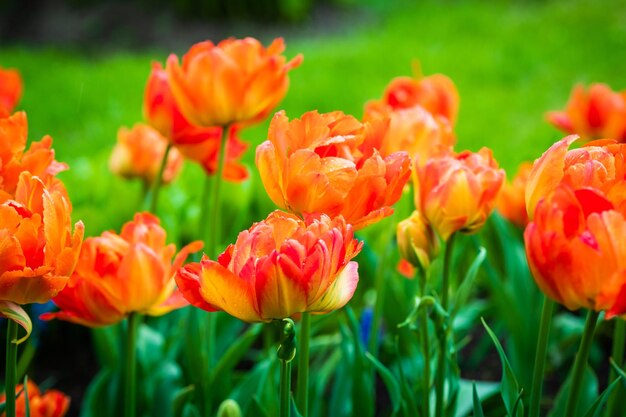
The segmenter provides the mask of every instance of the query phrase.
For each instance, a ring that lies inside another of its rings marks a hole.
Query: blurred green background
[[[108,175],[107,161],[119,127],[142,121],[142,94],[152,61],[164,61],[169,53],[183,54],[192,42],[210,38],[216,41],[227,36],[257,36],[267,45],[275,35],[286,37],[288,58],[303,52],[304,65],[291,72],[291,88],[281,105],[291,119],[315,108],[321,112],[340,110],[361,117],[365,101],[379,97],[392,77],[412,74],[412,61],[420,60],[424,74],[444,73],[454,80],[460,92],[461,106],[457,129],[458,149],[491,147],[499,163],[512,175],[521,161],[532,160],[562,135],[544,121],[544,111],[563,108],[574,83],[606,82],[615,89],[626,89],[626,1],[511,1],[477,2],[468,1],[320,2],[274,1],[264,3],[270,11],[245,13],[247,1],[232,2],[234,9],[210,8],[199,10],[194,20],[182,20],[191,1],[169,3],[137,3],[136,16],[120,14],[117,28],[99,32],[100,40],[90,38],[99,34],[92,26],[89,43],[69,41],[70,36],[33,39],[23,33],[14,39],[5,32],[0,51],[0,66],[18,68],[23,74],[26,89],[19,108],[28,111],[31,141],[50,133],[59,160],[69,163],[71,170],[63,175],[75,207],[75,218],[84,219],[89,236],[109,228],[117,228],[136,211],[139,186]],[[171,227],[177,228],[176,216],[194,216],[194,198],[202,187],[201,171],[188,164],[181,181],[166,191],[162,212],[171,214]],[[262,217],[273,207],[264,195],[253,164],[255,147],[266,138],[268,121],[241,133],[251,145],[245,157],[253,175],[250,182],[237,186],[243,191],[235,197],[255,199]],[[69,1],[81,17],[105,1]],[[162,31],[156,39],[133,40],[133,34],[142,28]],[[43,23],[30,25],[54,27],[43,18]],[[66,32],[74,30],[70,21]]]

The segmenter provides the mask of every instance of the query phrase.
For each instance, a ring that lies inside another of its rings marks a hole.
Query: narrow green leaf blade
[[[402,402],[402,396],[400,386],[396,378],[389,369],[384,366],[381,362],[368,352],[365,352],[365,356],[372,364],[381,377],[390,395],[393,408],[393,415],[399,412]]]
[[[19,339],[11,341],[16,344],[20,344],[26,340],[30,335],[32,331],[32,323],[30,318],[27,313],[23,310],[21,306],[15,303],[8,301],[4,300],[0,300],[0,317],[4,317],[15,322],[19,325],[26,331],[26,335]]]
[[[473,405],[474,417],[484,417],[484,411],[483,411],[481,402],[477,391],[475,382],[473,382],[472,385]]]

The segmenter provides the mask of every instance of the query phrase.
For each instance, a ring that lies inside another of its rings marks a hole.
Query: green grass
[[[346,21],[341,28],[314,37],[286,39],[288,57],[302,51],[305,57],[303,65],[292,72],[290,91],[281,105],[290,117],[298,117],[305,111],[316,109],[323,111],[342,110],[360,117],[366,101],[380,96],[387,83],[395,76],[411,74],[411,60],[420,59],[425,74],[444,73],[454,80],[460,92],[461,108],[457,127],[458,149],[490,147],[501,165],[512,174],[520,162],[534,159],[562,135],[543,120],[544,111],[563,107],[574,83],[606,82],[617,90],[626,88],[623,68],[626,61],[626,4],[623,0],[587,1],[525,2],[421,2],[416,6],[401,2],[395,6],[373,10],[370,18],[354,22]],[[69,163],[71,170],[63,175],[74,202],[76,217],[83,218],[91,235],[108,228],[118,228],[137,208],[138,184],[129,184],[108,174],[107,161],[119,127],[140,121],[143,90],[152,60],[164,61],[169,51],[127,52],[99,55],[95,44],[92,53],[17,46],[0,47],[0,66],[20,68],[25,81],[25,92],[20,108],[28,112],[31,140],[46,134],[52,135],[58,159]],[[185,194],[198,196],[202,187],[201,173],[194,167],[187,167],[182,183],[169,189],[163,212],[172,213],[172,222],[190,203]],[[245,195],[258,194],[259,212],[273,207],[264,196],[253,165],[254,147],[265,139],[268,122],[242,133],[252,145],[245,158],[254,173],[252,181],[239,187]]]

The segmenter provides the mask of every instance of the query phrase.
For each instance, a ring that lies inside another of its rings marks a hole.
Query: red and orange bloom
[[[188,159],[200,164],[209,175],[215,174],[217,170],[219,154],[222,138],[222,127],[200,127],[192,125],[181,113],[172,93],[165,70],[161,68],[160,64],[155,63],[146,86],[144,101],[144,114],[147,121],[164,136]],[[230,127],[224,164],[223,175],[224,179],[231,181],[242,181],[248,178],[248,169],[238,161],[249,146],[240,140],[237,134],[240,129],[236,124]]]
[[[21,172],[14,197],[1,196],[0,201],[0,300],[10,301],[19,304],[42,303],[57,295],[66,284],[76,264],[81,246],[84,230],[82,222],[75,223],[73,234],[70,220],[71,206],[64,187],[60,181],[55,182],[53,188],[47,188],[42,180],[28,172]]]
[[[166,244],[166,232],[160,225],[158,218],[148,213],[135,214],[134,220],[125,224],[119,235],[113,232],[104,232],[101,236],[85,239],[76,268],[64,290],[53,300],[60,309],[57,313],[43,314],[42,319],[51,319],[56,318],[91,327],[103,326],[119,322],[133,312],[156,316],[164,314],[187,304],[176,287],[174,280],[174,272],[180,268],[188,255],[201,249],[202,243],[197,241],[185,246],[175,257],[176,247],[172,244]]]
[[[528,224],[529,220],[526,208],[525,199],[525,194],[526,186],[530,172],[534,164],[527,162],[520,164],[516,174],[511,182],[505,182],[497,201],[497,208],[501,215],[509,221],[522,229]]]
[[[556,111],[548,112],[546,116],[547,120],[559,129],[566,133],[579,135],[586,140],[605,138],[611,138],[622,142],[626,141],[626,94],[613,91],[609,86],[599,83],[594,83],[586,90],[584,86],[578,85],[574,88],[564,111]]]
[[[51,389],[44,392],[41,392],[38,386],[33,382],[28,379],[27,384],[28,398],[30,417],[64,417],[69,410],[70,398],[58,390]],[[26,417],[26,403],[24,394],[16,398],[16,417]],[[21,384],[16,386],[16,394],[22,391],[24,385]],[[4,402],[6,397],[3,392],[0,396],[0,403]],[[6,413],[1,413],[0,417],[5,417]]]
[[[389,106],[394,110],[410,108],[419,105],[435,116],[443,116],[453,125],[455,124],[458,112],[459,104],[459,95],[455,85],[447,76],[440,74],[435,74],[427,77],[419,75],[414,78],[404,76],[394,78],[385,89],[381,102]]]
[[[575,189],[565,182],[558,185],[544,198],[539,201],[534,212],[534,219],[527,227],[524,235],[528,261],[535,280],[542,291],[551,298],[573,310],[582,307],[598,311],[607,311],[606,318],[626,314],[626,247],[623,243],[626,239],[626,221],[623,214],[599,191],[589,187]]]
[[[256,223],[249,229],[240,233],[235,244],[231,245],[214,261],[204,257],[201,262],[188,264],[177,272],[176,281],[184,296],[192,305],[210,311],[222,310],[242,320],[250,322],[263,322],[290,317],[299,313],[308,312],[316,314],[328,313],[344,306],[352,297],[358,282],[357,263],[350,260],[360,252],[362,244],[354,239],[352,227],[340,217],[332,219],[325,215],[307,216],[303,220],[292,214],[274,211],[263,221]]]
[[[403,259],[407,260],[412,266],[426,270],[430,267],[431,260],[437,256],[440,250],[440,241],[433,229],[422,215],[418,211],[414,211],[410,217],[398,223],[397,228],[397,238],[398,248]],[[403,267],[401,271],[405,271],[407,267]]]
[[[505,178],[505,174],[494,159],[491,150],[483,147],[478,153],[466,151],[456,154],[443,153],[430,159],[423,165],[415,164],[414,170],[415,204],[417,208],[442,239],[447,241],[451,234],[458,231],[469,233],[477,231],[484,223],[490,214],[496,202],[497,197]]]
[[[250,124],[263,120],[285,95],[289,84],[288,71],[300,65],[302,59],[301,55],[288,62],[282,54],[285,47],[282,38],[275,39],[269,47],[265,48],[258,40],[251,38],[229,39],[220,42],[216,45],[209,41],[202,42],[194,45],[183,57],[181,66],[177,57],[173,54],[168,58],[166,69],[171,89],[182,114],[194,125],[206,127],[225,126],[235,123],[242,124]]]
[[[399,151],[407,151],[412,158],[418,155],[420,163],[424,162],[441,147],[451,148],[457,141],[448,120],[441,116],[434,116],[419,105],[408,108],[394,110],[389,106],[373,101],[366,104],[364,122],[372,122],[388,120],[388,127],[385,133],[381,135],[369,135],[381,142],[374,145],[383,157]]]
[[[397,152],[384,157],[370,144],[380,141],[367,136],[385,134],[380,124],[361,123],[353,117],[339,112],[320,114],[314,111],[306,113],[300,119],[288,120],[283,111],[275,115],[270,125],[268,139],[257,148],[256,161],[263,184],[273,202],[280,207],[297,214],[323,213],[333,217],[340,215],[357,230],[388,216],[393,212],[391,206],[397,202],[410,175],[410,159],[406,152]]]
[[[0,118],[10,115],[21,98],[23,90],[23,83],[19,72],[15,69],[6,69],[0,68]]]
[[[140,178],[147,185],[152,184],[159,173],[160,168],[167,146],[167,141],[158,131],[147,125],[137,124],[131,129],[123,127],[118,130],[117,143],[112,152],[109,162],[109,167],[112,172],[125,178]],[[182,168],[183,158],[179,151],[174,148],[169,151],[162,179],[163,183],[167,184],[174,180]]]

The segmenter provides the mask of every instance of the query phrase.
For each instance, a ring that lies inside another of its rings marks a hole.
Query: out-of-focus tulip
[[[430,159],[423,165],[415,164],[414,172],[415,204],[428,222],[443,239],[447,240],[452,233],[459,231],[466,233],[472,233],[482,226],[490,214],[495,204],[499,192],[505,178],[504,172],[493,158],[491,150],[483,147],[478,153],[466,151],[456,154],[449,154],[443,153]]]
[[[16,69],[6,69],[0,68],[0,117],[6,117],[11,114],[17,104],[22,96],[23,86],[22,78]]]
[[[569,136],[552,145],[541,157],[536,160],[528,177],[525,199],[528,214],[532,220],[535,208],[540,199],[552,192],[559,183],[563,182],[575,189],[588,187],[596,189],[609,199],[616,208],[626,214],[626,158],[626,145],[610,140],[600,140],[589,142],[580,148],[568,150],[570,145],[576,140],[578,136]]]
[[[445,117],[453,125],[455,124],[458,112],[459,102],[459,95],[455,85],[447,76],[440,74],[436,74],[426,77],[419,75],[414,78],[404,76],[394,78],[385,89],[381,103],[391,106],[393,110],[406,109],[419,105],[435,116],[439,115]]]
[[[292,214],[274,211],[265,220],[255,224],[248,230],[240,233],[235,244],[229,246],[218,258],[217,262],[204,257],[201,262],[188,264],[177,273],[176,280],[184,296],[192,305],[210,311],[222,310],[244,321],[257,322],[286,318],[302,312],[327,313],[342,307],[350,300],[356,288],[358,280],[357,263],[350,260],[360,251],[362,245],[353,236],[353,230],[340,216],[332,219],[325,215],[307,216],[303,220]]]
[[[587,91],[583,85],[575,86],[564,111],[553,111],[546,114],[547,120],[559,129],[566,133],[579,135],[586,140],[602,138],[611,138],[622,142],[626,141],[626,94],[613,91],[609,86],[599,83],[591,85]]]
[[[187,304],[177,289],[174,280],[174,273],[181,266],[188,255],[201,249],[203,243],[196,241],[186,246],[174,257],[177,248],[172,244],[166,244],[166,232],[160,225],[158,218],[148,213],[135,214],[134,220],[125,224],[119,235],[113,232],[104,232],[100,237],[92,237],[85,240],[75,271],[65,289],[53,300],[61,310],[56,313],[49,313],[42,315],[43,319],[57,318],[91,327],[102,326],[117,323],[133,312],[156,316],[164,314]]]
[[[600,191],[589,187],[574,189],[569,184],[560,183],[547,196],[539,201],[534,212],[534,219],[527,227],[524,235],[528,261],[538,286],[551,298],[573,310],[582,307],[598,311],[607,311],[606,318],[626,314],[626,247],[623,243],[626,239],[626,219]]]
[[[208,127],[230,125],[234,123],[249,124],[257,122],[265,118],[269,113],[282,99],[286,93],[289,84],[288,71],[298,66],[302,60],[301,55],[288,62],[282,54],[284,50],[284,42],[280,37],[265,49],[258,40],[251,38],[229,39],[222,41],[216,45],[209,41],[202,42],[194,45],[183,57],[181,66],[176,55],[171,55],[168,59],[166,67],[170,86],[176,101],[183,115],[194,125]]]
[[[55,154],[52,148],[52,140],[51,136],[45,136],[41,141],[31,143],[29,149],[25,151],[28,130],[26,113],[18,112],[7,118],[0,118],[0,200],[11,198],[15,193],[19,178],[21,173],[26,171],[42,180],[48,188],[62,189],[65,195],[64,187],[55,185],[58,181],[54,176],[58,173],[67,169],[67,165],[55,160]]]
[[[158,131],[147,125],[137,124],[131,129],[123,127],[118,130],[117,143],[112,152],[109,162],[109,167],[112,172],[125,178],[139,178],[147,184],[152,184],[159,173],[161,162],[167,147],[167,140]],[[162,180],[164,184],[170,183],[179,173],[183,163],[183,157],[176,148],[172,148],[169,153]]]
[[[398,248],[402,257],[408,261],[413,266],[426,270],[429,268],[431,260],[437,256],[440,250],[440,244],[439,239],[434,231],[423,216],[418,211],[414,211],[410,217],[398,223],[397,228],[397,238]]]
[[[150,125],[159,131],[188,159],[200,164],[209,175],[216,174],[222,137],[222,127],[200,127],[192,125],[181,113],[172,93],[165,70],[161,68],[160,64],[155,63],[146,86],[144,102],[144,114]],[[238,161],[248,147],[246,143],[241,141],[238,136],[239,126],[232,125],[229,132],[223,174],[224,179],[231,181],[244,181],[248,176],[248,169]]]
[[[501,215],[509,221],[522,229],[527,225],[529,220],[526,208],[525,199],[525,194],[526,186],[530,172],[534,164],[527,162],[520,164],[516,174],[511,182],[505,182],[497,201],[497,208]]]
[[[380,141],[367,136],[385,134],[378,124],[363,124],[351,116],[338,112],[320,114],[314,111],[306,113],[300,119],[288,120],[285,113],[281,111],[274,116],[269,128],[268,139],[257,148],[256,161],[263,184],[273,202],[280,207],[297,214],[323,213],[333,217],[341,215],[358,230],[393,213],[392,205],[400,199],[402,190],[410,175],[410,158],[406,152],[396,152],[383,158],[375,148],[371,148],[370,143]]]
[[[446,147],[450,148],[455,144],[456,139],[448,120],[441,116],[434,116],[419,105],[408,108],[402,108],[394,110],[389,106],[379,102],[372,101],[367,104],[363,121],[368,122],[388,119],[388,127],[384,135],[369,135],[381,141],[374,145],[383,157],[399,151],[406,151],[413,158],[419,154],[419,163],[425,162],[439,147]]]
[[[14,302],[18,304],[43,303],[55,296],[66,284],[75,267],[81,246],[84,230],[82,222],[75,223],[73,234],[70,220],[71,206],[62,183],[58,181],[54,183],[55,188],[47,188],[41,179],[26,171],[21,173],[13,198],[0,197],[0,299]]]
[[[28,397],[30,417],[61,417],[65,416],[69,409],[70,402],[70,398],[59,391],[54,389],[48,390],[42,393],[37,385],[29,380],[27,384]],[[24,395],[20,395],[16,401],[16,417],[26,417],[26,403]],[[21,384],[16,386],[16,394],[22,391],[24,385]],[[3,392],[0,396],[0,403],[4,402],[6,397]],[[7,415],[3,412],[0,417],[4,417]]]

